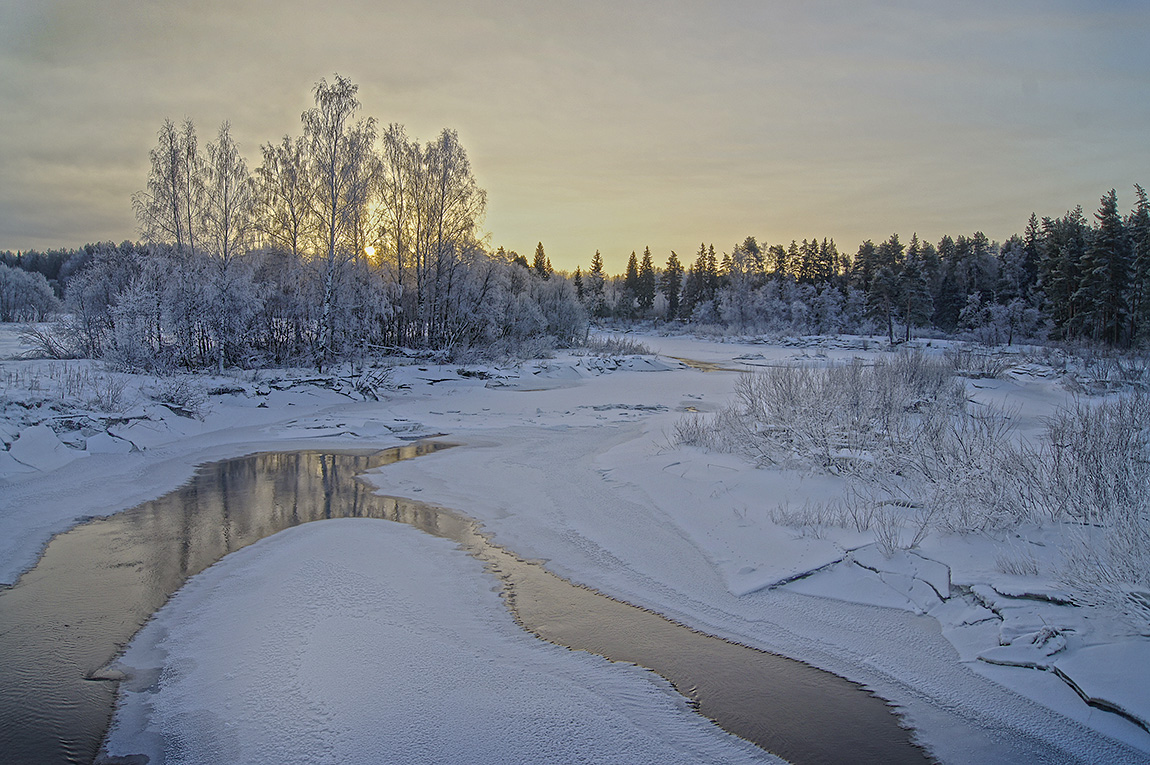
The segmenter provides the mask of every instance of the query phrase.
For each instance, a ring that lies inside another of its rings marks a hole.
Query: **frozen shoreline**
[[[768,506],[833,496],[841,487],[821,475],[754,470],[736,458],[671,445],[669,432],[684,410],[714,408],[731,395],[734,374],[681,369],[671,356],[726,363],[785,361],[816,351],[652,337],[643,339],[663,354],[661,364],[640,359],[629,366],[672,371],[602,370],[586,359],[565,357],[515,370],[489,370],[494,380],[460,377],[453,367],[400,367],[394,382],[411,387],[388,393],[382,402],[358,402],[321,389],[217,397],[203,423],[174,415],[138,420],[135,436],[143,450],[125,454],[91,453],[47,472],[10,469],[0,497],[0,580],[9,581],[31,564],[48,537],[80,518],[128,507],[182,483],[199,463],[264,449],[395,446],[399,435],[443,432],[464,447],[380,470],[372,479],[387,493],[454,506],[481,520],[499,543],[525,557],[544,559],[560,575],[713,633],[803,660],[866,684],[901,706],[925,743],[945,762],[1006,762],[1026,760],[1136,761],[1150,756],[1150,735],[1125,719],[1087,707],[1054,673],[992,665],[976,657],[997,645],[999,625],[958,612],[966,600],[940,601],[921,588],[939,574],[913,571],[914,560],[844,560],[844,552],[870,540],[830,534],[818,539],[769,522]],[[996,579],[977,540],[932,536],[920,553],[931,561],[946,561],[951,582],[967,589]],[[1059,397],[1053,383],[1002,383],[978,393],[1024,405],[1020,417],[1037,418]],[[1129,676],[1099,680],[1103,695],[1126,695],[1146,705],[1144,685]],[[1083,677],[1099,675],[1087,664],[1090,645],[1076,645],[1065,652],[1067,666]],[[826,564],[827,570],[786,587],[764,590],[768,585]],[[1143,639],[1114,643],[1137,658],[1149,655]],[[1014,621],[1049,617],[1038,604]],[[825,358],[850,358],[857,350],[824,350]]]

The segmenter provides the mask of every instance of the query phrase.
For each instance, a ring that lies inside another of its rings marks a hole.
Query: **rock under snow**
[[[41,424],[24,429],[10,447],[9,453],[12,458],[23,464],[42,471],[50,471],[67,464],[81,455],[66,446],[47,425]]]

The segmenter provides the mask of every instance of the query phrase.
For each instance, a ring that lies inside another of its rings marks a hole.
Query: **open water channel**
[[[329,518],[364,517],[408,523],[428,533],[452,539],[502,580],[508,605],[521,626],[549,642],[650,668],[669,680],[702,713],[727,730],[795,763],[878,762],[927,762],[927,756],[913,744],[890,707],[862,687],[802,663],[712,637],[569,582],[491,542],[473,520],[460,513],[421,502],[379,495],[356,476],[367,470],[449,447],[448,443],[424,442],[368,454],[314,451],[262,453],[202,466],[188,484],[158,499],[108,517],[90,521],[52,539],[37,564],[13,586],[0,591],[0,761],[8,763],[92,763],[113,713],[119,677],[105,670],[143,624],[188,579],[227,554],[291,526]]]

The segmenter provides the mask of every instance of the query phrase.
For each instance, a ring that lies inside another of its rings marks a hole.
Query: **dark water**
[[[410,500],[377,495],[355,476],[362,471],[444,448],[442,443],[420,443],[370,455],[320,452],[265,453],[203,466],[187,485],[159,499],[107,518],[89,522],[53,539],[36,567],[0,595],[0,763],[92,762],[110,720],[118,683],[90,678],[113,660],[148,617],[189,578],[229,553],[299,523],[338,517],[380,518],[412,524],[425,532],[454,540],[499,576],[517,621],[545,640],[647,667],[664,676],[724,728],[796,763],[927,761],[885,703],[853,683],[793,661],[698,633],[654,614],[571,584],[489,542],[474,521],[453,511]]]

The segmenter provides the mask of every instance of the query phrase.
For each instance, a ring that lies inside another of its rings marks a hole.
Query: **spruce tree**
[[[604,272],[600,251],[596,250],[592,260],[591,267],[588,277],[589,302],[592,314],[599,319],[608,315],[608,307],[606,301],[605,288],[606,276]]]
[[[889,342],[893,345],[895,341],[894,336],[893,321],[895,309],[899,294],[898,275],[894,267],[884,265],[876,271],[867,297],[868,301],[867,310],[871,317],[886,326]]]
[[[634,318],[635,314],[635,307],[639,283],[638,260],[634,250],[628,260],[623,282],[623,293],[619,298],[618,310],[627,317]]]
[[[813,276],[814,283],[819,285],[831,282],[836,274],[839,256],[833,239],[824,238],[818,250]]]
[[[705,283],[705,296],[706,300],[712,301],[716,298],[720,285],[720,273],[713,243],[708,246],[706,262]]]
[[[1115,345],[1123,339],[1128,319],[1127,289],[1130,281],[1130,250],[1124,224],[1118,212],[1116,191],[1112,190],[1101,199],[1101,205],[1095,216],[1098,223],[1082,260],[1080,285],[1074,294],[1074,299],[1081,307],[1079,318],[1080,327],[1084,334]]]
[[[640,311],[648,311],[653,307],[656,291],[656,280],[649,246],[644,252],[638,271],[636,289],[636,295]]]
[[[1057,222],[1056,235],[1052,240],[1057,282],[1052,285],[1058,300],[1053,307],[1064,319],[1062,323],[1063,337],[1070,337],[1076,332],[1081,323],[1077,317],[1081,312],[1081,303],[1076,297],[1076,292],[1081,281],[1081,272],[1090,233],[1090,229],[1080,205],[1073,210]]]
[[[1135,340],[1150,330],[1150,206],[1145,189],[1136,183],[1135,188],[1138,201],[1128,217],[1126,225],[1131,249],[1130,322],[1128,333],[1130,339]]]
[[[532,268],[537,275],[545,279],[549,278],[552,271],[549,260],[545,254],[543,245],[539,241],[535,253]]]
[[[1024,254],[1023,266],[1026,279],[1025,286],[1027,292],[1033,289],[1038,280],[1040,256],[1041,255],[1040,244],[1041,233],[1036,215],[1032,212],[1023,235],[1023,242]]]
[[[707,263],[706,245],[701,243],[699,251],[695,260],[687,274],[682,297],[682,303],[680,307],[680,316],[689,320],[700,303],[705,302]]]
[[[683,268],[677,257],[676,253],[672,250],[665,269],[660,280],[660,289],[667,302],[667,312],[666,317],[667,321],[672,321],[678,318],[680,305],[680,294],[682,286]]]
[[[911,246],[902,266],[898,281],[899,305],[900,316],[905,324],[905,340],[909,342],[912,335],[912,328],[928,323],[933,312],[933,305],[928,282],[920,261],[917,237],[913,237]]]
[[[814,239],[810,240],[804,239],[799,248],[799,263],[797,271],[797,278],[800,283],[809,284],[814,284],[818,282],[818,242]]]
[[[960,287],[958,275],[959,265],[957,255],[957,247],[954,239],[948,235],[944,235],[940,240],[936,250],[939,266],[938,289],[936,295],[933,321],[934,325],[948,332],[958,328],[959,315],[965,303],[966,294]]]

